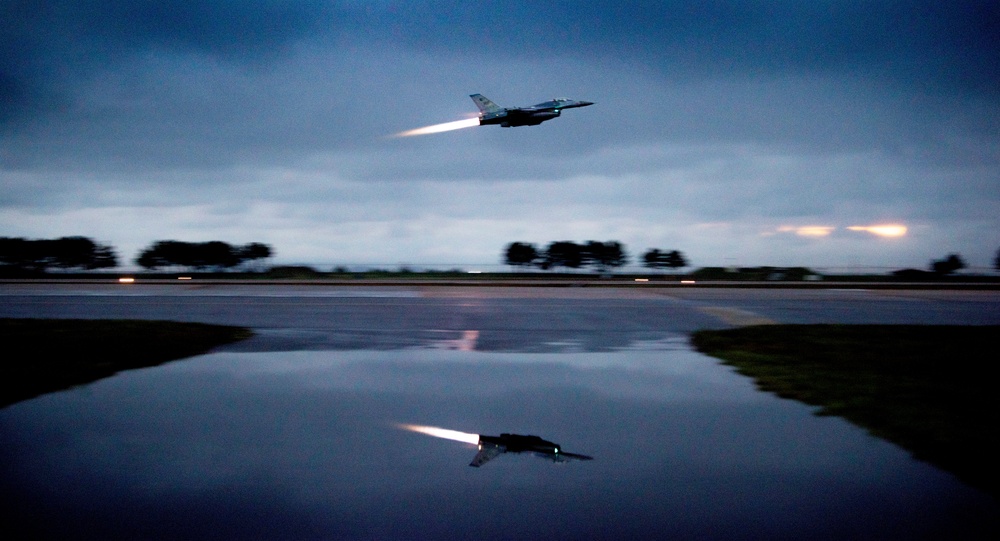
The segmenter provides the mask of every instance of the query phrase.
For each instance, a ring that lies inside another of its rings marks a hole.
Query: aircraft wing
[[[504,450],[499,446],[491,444],[482,444],[479,451],[470,464],[470,466],[479,467],[504,452]]]

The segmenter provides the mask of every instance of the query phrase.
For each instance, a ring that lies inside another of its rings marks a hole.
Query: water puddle
[[[13,526],[40,537],[126,539],[213,538],[363,539],[526,538],[871,539],[996,538],[997,502],[839,419],[814,416],[810,407],[757,392],[750,380],[685,347],[683,340],[668,335],[597,353],[563,343],[553,352],[477,351],[483,336],[458,330],[409,347],[386,350],[228,351],[120,375],[79,389],[49,395],[0,410],[4,493]],[[476,468],[468,466],[479,451],[477,444],[400,429],[400,425],[430,426],[467,434],[494,436],[491,444],[525,445],[526,440],[500,439],[500,434],[532,435],[594,460],[554,461],[531,456],[554,452],[548,447],[506,453]]]

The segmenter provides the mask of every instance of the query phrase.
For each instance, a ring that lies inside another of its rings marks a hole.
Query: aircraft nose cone
[[[587,106],[595,104],[593,103],[595,102],[584,101],[580,101],[579,103],[581,107],[583,106]]]

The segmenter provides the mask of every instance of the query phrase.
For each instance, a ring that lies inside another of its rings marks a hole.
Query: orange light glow
[[[858,231],[867,232],[876,235],[886,237],[900,237],[905,236],[908,230],[906,226],[895,224],[884,224],[886,225],[863,226],[851,226],[846,229],[853,231]]]
[[[821,237],[830,235],[834,230],[836,228],[829,226],[801,226],[797,227],[793,226],[783,226],[778,228],[778,232],[790,232],[800,236],[815,237]]]
[[[119,284],[120,283],[132,283],[136,280],[135,279],[131,277],[122,277],[118,279]]]
[[[402,429],[425,434],[430,436],[473,444],[478,444],[479,440],[479,435],[436,427],[410,424],[398,424],[397,426]]]
[[[438,133],[466,128],[480,126],[478,117],[477,117],[468,119],[438,124],[415,129],[401,132],[394,135],[396,137],[405,137]]]

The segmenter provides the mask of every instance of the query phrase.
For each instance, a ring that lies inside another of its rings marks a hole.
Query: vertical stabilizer
[[[470,96],[474,102],[475,102],[481,113],[486,114],[496,113],[502,111],[503,109],[487,98],[480,94],[474,94]]]

